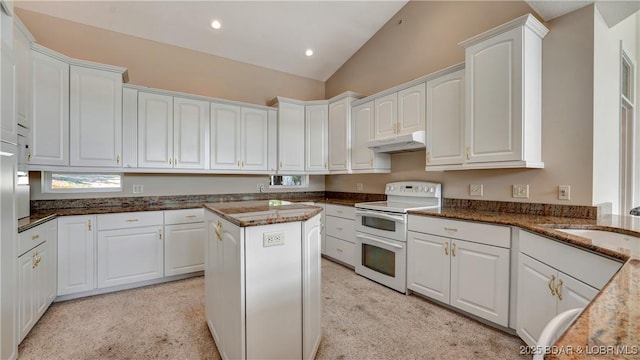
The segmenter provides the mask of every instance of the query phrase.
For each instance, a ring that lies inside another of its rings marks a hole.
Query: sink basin
[[[640,238],[624,234],[604,230],[586,229],[564,229],[556,228],[554,230],[590,239],[594,245],[624,253],[629,255],[636,254],[636,255],[640,253]]]

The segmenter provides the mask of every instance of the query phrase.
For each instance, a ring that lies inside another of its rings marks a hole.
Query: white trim
[[[459,43],[458,45],[466,48],[480,42],[504,32],[523,26],[527,27],[542,39],[544,38],[549,31],[543,24],[530,13],[528,13],[504,24],[500,25]]]

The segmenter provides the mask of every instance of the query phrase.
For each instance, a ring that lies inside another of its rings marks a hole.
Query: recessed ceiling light
[[[211,23],[211,27],[216,30],[221,28],[221,23],[217,20],[213,20]]]
[[[306,56],[312,56],[313,54],[313,50],[311,49],[307,49],[305,53]]]

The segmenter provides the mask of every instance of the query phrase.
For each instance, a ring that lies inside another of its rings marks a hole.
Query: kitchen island
[[[222,359],[313,359],[319,346],[321,333],[320,310],[320,214],[323,208],[277,200],[249,201],[205,204],[207,233],[205,264],[205,314],[207,323]]]

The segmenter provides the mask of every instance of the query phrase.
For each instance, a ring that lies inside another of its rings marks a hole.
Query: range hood
[[[367,142],[367,147],[375,152],[384,153],[392,153],[414,151],[425,149],[425,133],[424,129],[419,131],[416,131],[409,134],[395,136],[387,138],[371,140]]]

